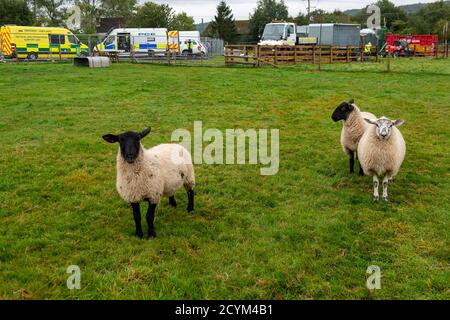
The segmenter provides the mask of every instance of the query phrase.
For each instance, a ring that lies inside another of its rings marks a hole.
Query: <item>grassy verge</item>
[[[448,61],[404,60],[393,62],[393,73],[384,73],[382,64],[362,64],[323,66],[324,72],[304,72],[311,67],[297,66],[279,69],[174,67],[151,65],[119,64],[107,69],[75,68],[68,64],[0,65],[0,134],[0,298],[147,299],[175,298],[248,299],[369,299],[376,298],[449,299],[450,138],[448,123],[450,116],[450,65]],[[183,192],[177,195],[180,208],[172,209],[165,200],[157,210],[156,227],[158,238],[152,242],[135,239],[131,210],[115,192],[115,156],[117,149],[101,140],[101,135],[152,126],[153,131],[144,143],[147,147],[169,141],[172,131],[178,128],[192,129],[194,120],[202,120],[204,128],[280,128],[280,171],[276,176],[260,177],[258,165],[196,165],[197,185],[196,211],[193,215],[185,212],[187,200]],[[330,117],[334,107],[351,96],[362,109],[378,114],[407,120],[402,129],[407,145],[407,158],[390,192],[391,204],[371,203],[371,179],[348,175],[346,158],[339,145],[341,124],[332,123]],[[366,270],[369,265],[379,265],[382,272],[382,289],[371,294],[366,287]],[[66,287],[66,267],[79,264],[82,272],[82,290],[69,291]]]

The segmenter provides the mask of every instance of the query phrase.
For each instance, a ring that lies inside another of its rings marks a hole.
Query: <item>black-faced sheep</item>
[[[376,120],[376,116],[368,112],[363,112],[355,105],[353,98],[349,102],[345,102],[339,105],[332,114],[332,120],[336,122],[342,120],[344,121],[340,140],[343,150],[347,155],[349,157],[350,173],[354,173],[354,165],[355,161],[354,154],[357,151],[358,143],[365,131],[369,126],[364,120],[364,118]],[[359,176],[364,176],[363,171],[360,164]]]
[[[401,120],[392,121],[384,117],[374,121],[370,119],[364,119],[372,127],[365,132],[360,141],[358,147],[358,157],[365,174],[373,177],[374,190],[373,195],[374,202],[379,199],[378,186],[379,188],[379,181],[378,177],[384,176],[383,183],[383,197],[384,201],[388,202],[388,185],[397,174],[401,166],[405,156],[406,151],[406,147],[404,139],[400,131],[396,128],[405,122]]]
[[[131,204],[136,227],[136,235],[142,239],[143,235],[141,224],[140,202],[147,201],[149,205],[146,217],[148,228],[149,239],[156,236],[153,223],[156,208],[163,196],[169,197],[169,203],[176,208],[175,192],[183,185],[188,193],[188,212],[194,211],[194,196],[195,176],[191,156],[185,148],[177,144],[162,144],[147,150],[143,146],[140,141],[150,133],[151,129],[147,128],[141,132],[126,132],[118,135],[108,134],[103,136],[104,140],[110,143],[119,143],[119,150],[117,156],[117,167],[116,188],[122,199]]]

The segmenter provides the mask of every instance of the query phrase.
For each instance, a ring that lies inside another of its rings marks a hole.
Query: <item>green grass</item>
[[[450,222],[450,60],[393,61],[393,73],[384,73],[384,64],[323,65],[324,72],[304,72],[314,67],[297,66],[282,68],[212,68],[119,64],[107,69],[75,68],[68,64],[8,64],[0,66],[0,298],[75,299],[389,299],[449,299]],[[159,237],[152,241],[136,239],[130,207],[120,199],[115,190],[115,156],[118,149],[100,139],[103,134],[142,129],[151,125],[153,130],[143,143],[148,147],[170,140],[171,132],[178,128],[192,129],[194,120],[202,120],[204,128],[280,128],[280,172],[274,176],[259,176],[259,165],[196,165],[196,211],[190,215],[184,210],[187,202],[184,192],[177,193],[178,209],[171,208],[165,198],[157,210],[155,225]],[[371,203],[372,178],[349,176],[347,160],[339,144],[341,124],[332,122],[330,118],[335,106],[353,96],[360,107],[376,114],[407,120],[401,129],[407,143],[407,157],[390,192],[391,203]],[[366,288],[366,270],[369,265],[379,265],[382,273],[382,289],[371,292]],[[68,291],[66,268],[71,264],[79,265],[82,271],[81,290]]]

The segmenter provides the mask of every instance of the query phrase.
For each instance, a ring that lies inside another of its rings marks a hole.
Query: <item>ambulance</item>
[[[69,30],[64,28],[42,27],[16,26],[7,25],[0,27],[0,49],[6,58],[13,58],[34,60],[41,59],[58,58],[60,57],[64,59],[72,58],[80,56],[87,56],[89,52],[89,47],[85,45]]]

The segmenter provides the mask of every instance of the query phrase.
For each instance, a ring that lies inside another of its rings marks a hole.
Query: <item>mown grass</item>
[[[323,66],[323,72],[304,72],[315,67],[294,66],[279,69],[178,67],[120,64],[108,69],[75,68],[68,64],[42,64],[0,65],[0,298],[79,299],[356,299],[449,299],[450,137],[448,126],[450,115],[450,64],[448,60],[393,61],[393,73],[385,74],[383,64],[362,64]],[[192,129],[194,120],[203,121],[203,128],[280,128],[280,172],[274,176],[259,176],[259,165],[197,165],[196,211],[190,215],[184,210],[187,200],[183,191],[176,195],[180,206],[173,210],[165,199],[157,211],[156,228],[159,237],[150,241],[134,237],[134,224],[129,206],[120,199],[115,190],[115,157],[117,148],[102,141],[101,135],[152,126],[153,131],[144,142],[147,147],[169,141],[172,131],[178,128]],[[361,108],[377,114],[407,120],[402,130],[407,143],[407,157],[390,193],[391,203],[371,203],[371,178],[348,175],[347,160],[339,144],[341,124],[332,123],[330,116],[335,106],[353,96]],[[382,289],[370,293],[366,287],[366,268],[377,264],[382,270]],[[74,264],[81,267],[81,290],[68,290],[66,268]]]

